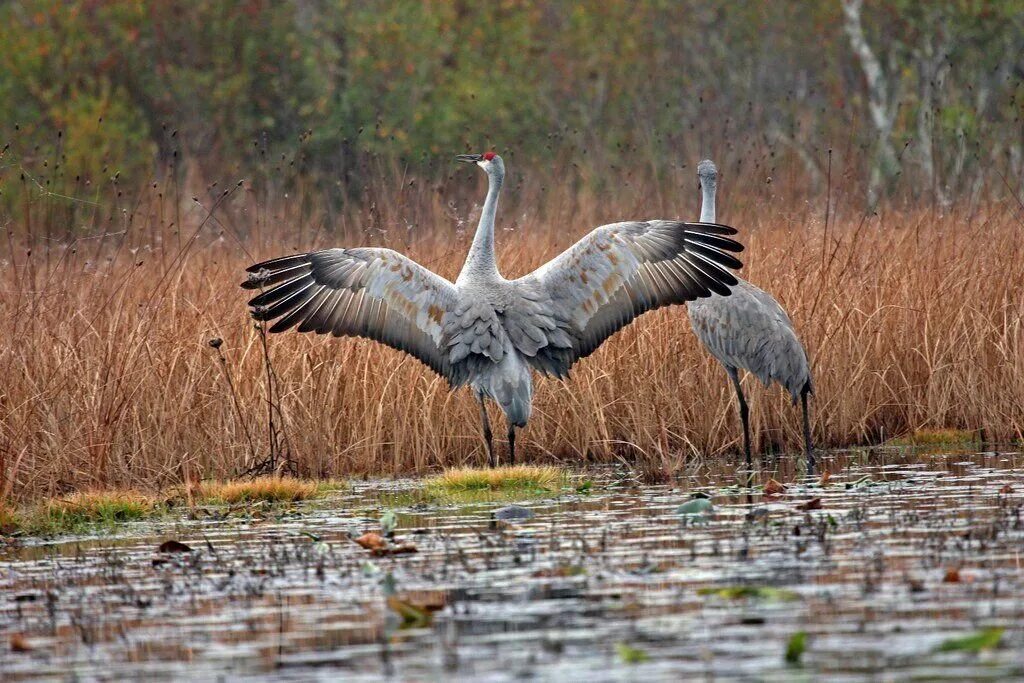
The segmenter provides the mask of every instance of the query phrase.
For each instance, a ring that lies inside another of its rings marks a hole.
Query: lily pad
[[[616,651],[621,661],[627,664],[635,664],[645,662],[650,659],[649,655],[643,650],[629,645],[625,643],[616,643]]]
[[[790,664],[799,664],[806,649],[807,632],[803,631],[798,631],[791,636],[788,641],[785,653],[785,661]]]
[[[677,515],[693,516],[705,514],[713,509],[713,505],[711,501],[705,498],[695,498],[678,506],[676,510]]]
[[[396,513],[392,510],[388,510],[381,516],[380,521],[381,533],[386,537],[392,536],[398,524],[398,519]]]
[[[1005,630],[1003,627],[990,627],[979,631],[974,634],[958,638],[947,639],[940,644],[936,650],[938,652],[970,652],[975,653],[985,650],[993,649],[999,646]]]

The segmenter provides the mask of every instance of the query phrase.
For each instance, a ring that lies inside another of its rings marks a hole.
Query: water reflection
[[[587,473],[595,482],[589,494],[520,502],[533,516],[517,512],[513,524],[493,516],[505,503],[452,506],[408,502],[399,514],[399,536],[417,544],[417,554],[375,558],[349,540],[348,531],[373,529],[383,501],[401,500],[416,482],[364,483],[301,515],[266,522],[184,521],[160,527],[133,527],[133,535],[115,539],[76,539],[7,548],[0,557],[0,622],[11,643],[0,650],[0,674],[9,679],[45,676],[195,678],[220,672],[291,678],[376,679],[389,673],[404,679],[502,680],[524,678],[675,680],[688,677],[789,679],[794,673],[782,656],[791,633],[809,633],[801,676],[862,678],[888,671],[897,677],[985,679],[1024,675],[1024,576],[1020,569],[1024,483],[1020,454],[877,450],[830,453],[820,464],[830,477],[799,478],[800,457],[779,457],[760,478],[761,485],[773,478],[787,487],[775,496],[742,488],[732,463],[705,461],[671,485],[646,486],[624,470]],[[1000,648],[984,654],[933,652],[944,639],[998,624],[1007,628]],[[675,510],[698,492],[709,496],[713,507],[684,523]],[[174,536],[197,550],[152,561],[158,543]]]

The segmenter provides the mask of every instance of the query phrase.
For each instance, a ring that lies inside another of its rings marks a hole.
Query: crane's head
[[[493,152],[488,152],[481,154],[473,154],[457,155],[456,160],[465,163],[475,163],[486,172],[490,175],[495,174],[504,176],[504,167],[502,158]]]
[[[714,163],[709,159],[705,159],[698,164],[697,169],[697,173],[699,181],[699,187],[713,190],[717,187],[718,171]]]

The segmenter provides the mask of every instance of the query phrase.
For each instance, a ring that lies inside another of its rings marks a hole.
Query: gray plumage
[[[776,381],[790,394],[794,405],[803,391],[813,391],[811,374],[806,354],[789,317],[772,296],[747,281],[739,280],[728,297],[717,295],[688,304],[692,328],[705,347],[725,366],[752,372],[766,387]]]
[[[739,382],[737,371],[742,368],[755,375],[767,388],[773,381],[781,384],[790,395],[794,404],[800,399],[803,403],[805,442],[809,465],[813,468],[813,454],[807,417],[806,396],[814,391],[807,355],[787,314],[771,295],[745,280],[738,278],[729,296],[714,295],[690,302],[687,306],[693,331],[704,346],[722,363],[735,386],[743,424],[745,453],[749,464],[750,450],[747,406]],[[715,200],[718,172],[712,161],[704,160],[698,166],[698,176],[702,192],[701,221],[714,223],[716,218]]]
[[[280,332],[296,326],[300,332],[367,337],[408,353],[448,380],[452,387],[471,386],[481,403],[481,418],[492,464],[494,460],[489,423],[483,401],[486,396],[498,402],[509,423],[510,452],[514,453],[514,427],[526,425],[532,408],[532,369],[564,379],[575,363],[593,352],[605,339],[646,311],[717,294],[726,295],[737,280],[728,270],[742,266],[729,252],[740,252],[743,246],[728,237],[737,231],[724,225],[657,220],[616,223],[599,227],[547,264],[518,280],[505,280],[498,271],[494,250],[494,220],[505,169],[501,157],[490,155],[460,155],[459,160],[476,163],[488,174],[489,186],[477,231],[462,271],[454,284],[393,250],[379,248],[329,249],[274,259],[250,266],[244,288],[265,290],[249,302],[256,320],[276,320],[269,332]]]

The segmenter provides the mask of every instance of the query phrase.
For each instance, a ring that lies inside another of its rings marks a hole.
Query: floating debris
[[[370,550],[374,556],[383,556],[409,554],[418,552],[417,546],[410,542],[395,543],[391,542],[380,534],[373,532],[368,532],[352,540],[365,549]]]
[[[157,552],[162,553],[185,553],[194,552],[193,548],[186,544],[176,540],[172,539],[163,542],[157,547]]]
[[[494,512],[494,518],[500,521],[513,522],[524,521],[534,517],[533,511],[525,507],[517,505],[509,505],[499,509]]]

